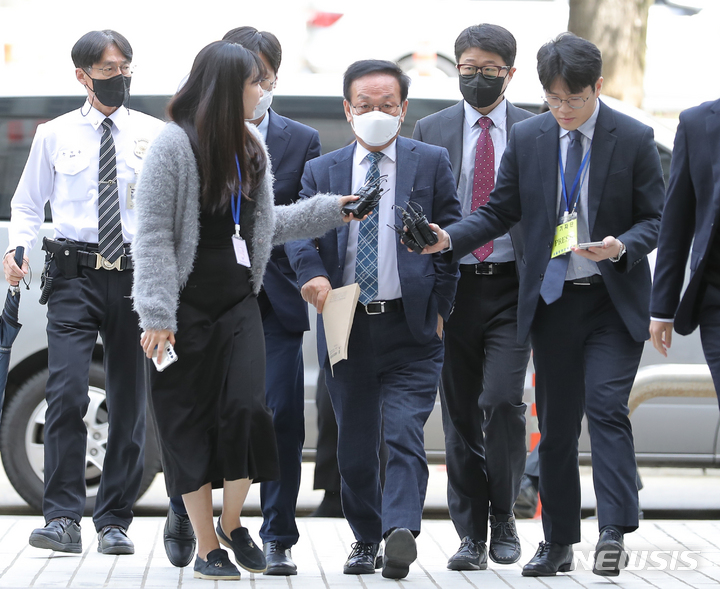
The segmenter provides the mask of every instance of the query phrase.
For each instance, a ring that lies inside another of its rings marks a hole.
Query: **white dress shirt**
[[[98,194],[99,152],[105,116],[86,102],[83,107],[38,126],[24,171],[12,200],[12,211],[9,232],[9,248],[24,246],[28,252],[35,244],[40,226],[45,217],[44,204],[50,201],[55,237],[97,244],[98,240]],[[162,121],[139,112],[120,107],[109,117],[113,122],[112,133],[116,151],[117,177],[124,242],[131,242],[137,229],[132,199],[134,189],[148,146],[164,126]]]
[[[484,116],[464,101],[463,143],[461,169],[458,185],[458,197],[461,203],[463,218],[471,214],[472,194],[477,144],[482,129],[475,123]],[[489,131],[493,143],[495,160],[494,165],[494,176],[496,180],[501,160],[507,144],[507,103],[504,99],[486,116],[494,122]],[[484,261],[497,263],[514,261],[514,251],[509,233],[493,241],[493,251]],[[479,260],[472,254],[468,254],[460,260],[460,264],[477,264]]]
[[[577,207],[578,219],[577,229],[578,233],[578,243],[589,242],[588,197],[588,187],[591,162],[590,158],[583,173]],[[572,252],[566,275],[566,280],[571,280],[586,277],[600,273],[596,263]],[[595,127],[599,111],[600,101],[597,99],[595,110],[588,120],[577,128],[580,132],[584,158],[591,146]],[[564,170],[566,166],[568,146],[570,142],[569,131],[560,127],[559,135],[560,139],[560,151]],[[558,211],[562,201],[564,208],[564,202],[562,192],[562,181],[558,165],[558,196],[557,200]],[[569,179],[568,183],[572,186],[574,179]]]
[[[396,140],[381,152],[385,155],[379,162],[380,175],[387,175],[387,181],[381,185],[385,191],[373,214],[378,215],[378,300],[389,300],[401,298],[402,294],[397,266],[397,235],[388,225],[400,224],[394,211],[396,176]],[[343,275],[343,286],[355,283],[355,272],[359,226],[360,222],[352,220],[349,224],[348,242]],[[371,163],[365,158],[370,152],[357,142],[353,160],[352,183],[353,194],[364,184]]]

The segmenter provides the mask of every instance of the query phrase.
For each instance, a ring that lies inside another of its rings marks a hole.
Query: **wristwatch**
[[[610,257],[609,260],[614,263],[615,263],[619,262],[622,257],[626,252],[626,246],[619,240],[617,240],[620,245],[620,250],[617,256],[615,257]]]

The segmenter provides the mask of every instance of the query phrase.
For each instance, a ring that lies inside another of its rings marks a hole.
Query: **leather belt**
[[[461,273],[480,275],[497,275],[515,273],[515,261],[501,263],[483,262],[476,264],[461,264],[459,268]]]
[[[604,281],[601,275],[597,274],[588,277],[578,278],[571,280],[566,281],[565,284],[568,285],[587,286],[597,284],[602,284]]]
[[[381,301],[372,301],[366,305],[358,303],[357,308],[369,315],[378,315],[386,313],[401,311],[403,308],[402,299],[398,299]]]
[[[99,269],[124,271],[133,269],[133,262],[130,256],[124,254],[118,257],[114,263],[109,262],[98,253],[94,252],[78,251],[78,265],[98,270]]]

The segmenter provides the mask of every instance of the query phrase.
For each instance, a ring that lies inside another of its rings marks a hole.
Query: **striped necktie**
[[[123,252],[123,239],[118,192],[115,147],[112,135],[112,129],[113,123],[108,117],[102,122],[103,132],[100,149],[99,164],[98,234],[99,254],[113,264]]]
[[[378,297],[378,246],[379,210],[360,223],[358,238],[355,274],[356,280],[361,289],[359,300],[364,306]],[[370,167],[366,175],[365,183],[377,180],[380,176],[378,161],[383,157],[382,152],[371,152],[365,157],[370,163]]]

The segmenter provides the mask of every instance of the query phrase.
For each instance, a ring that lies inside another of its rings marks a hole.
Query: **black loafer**
[[[229,538],[223,531],[219,517],[216,528],[216,532],[220,543],[233,550],[237,564],[246,570],[253,573],[261,573],[265,571],[267,567],[266,559],[263,553],[254,542],[250,536],[246,527],[239,527],[232,531]]]
[[[574,566],[572,545],[566,545],[548,542],[540,542],[539,547],[535,555],[524,567],[522,571],[522,576],[553,576],[558,572],[566,572],[574,570]]]
[[[460,571],[477,570],[483,570],[487,569],[487,550],[485,541],[476,541],[468,536],[462,539],[460,547],[456,553],[448,560],[447,568],[450,570]]]
[[[62,517],[53,519],[42,528],[35,529],[31,534],[29,540],[29,544],[34,547],[62,552],[75,553],[82,553],[82,547],[80,525],[69,517]]]
[[[627,566],[628,562],[628,556],[624,549],[623,535],[619,531],[612,527],[605,527],[601,532],[596,546],[594,560],[593,573],[602,576],[618,576],[621,570]]]
[[[515,525],[515,518],[511,515],[490,515],[490,527],[491,535],[489,551],[489,556],[495,563],[502,564],[512,564],[518,561],[521,556],[521,548]]]
[[[128,537],[125,530],[118,526],[109,525],[103,527],[98,533],[98,552],[103,554],[116,555],[134,554],[134,544]]]
[[[263,574],[275,576],[284,576],[297,575],[297,567],[292,560],[291,549],[280,542],[276,541],[271,541],[263,544],[263,551],[266,559],[267,567]]]
[[[383,559],[382,577],[393,579],[401,579],[406,577],[409,571],[409,566],[417,559],[417,549],[414,535],[408,529],[402,528],[395,528],[385,540],[385,553]]]
[[[352,544],[352,550],[345,563],[343,571],[344,574],[374,574],[376,569],[382,567],[382,557],[380,553],[380,543],[375,543],[356,542]]]
[[[240,580],[241,576],[239,571],[230,561],[228,557],[227,552],[221,549],[216,549],[208,552],[206,561],[197,556],[194,565],[194,578],[210,580]]]
[[[167,516],[164,529],[164,549],[169,560],[173,566],[182,568],[190,564],[195,553],[196,545],[196,539],[192,525],[188,516],[176,513],[170,506]]]

